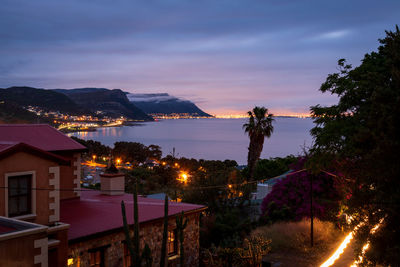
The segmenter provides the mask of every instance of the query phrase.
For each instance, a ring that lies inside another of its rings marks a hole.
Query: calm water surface
[[[139,126],[104,128],[100,128],[95,132],[89,132],[73,133],[71,135],[84,139],[90,139],[98,141],[109,146],[113,146],[114,142],[121,141],[126,141],[139,142],[146,145],[155,144],[161,146],[164,156],[171,153],[174,147],[178,157],[221,160],[230,159],[236,160],[239,164],[245,164],[247,159],[247,150],[249,141],[248,137],[243,131],[242,126],[246,121],[246,119],[180,119],[178,120],[166,120],[144,123]],[[262,158],[277,157],[282,157],[291,154],[296,155],[302,153],[302,147],[311,145],[312,139],[309,132],[313,125],[311,118],[276,118],[274,124],[274,131],[271,138],[265,140]]]

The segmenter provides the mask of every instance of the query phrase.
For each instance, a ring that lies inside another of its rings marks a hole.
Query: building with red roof
[[[48,125],[25,125],[0,125],[0,266],[130,266],[130,256],[125,244],[121,211],[121,200],[126,206],[128,223],[132,225],[133,211],[133,196],[124,193],[124,174],[104,174],[101,178],[102,191],[80,189],[81,177],[81,153],[85,151],[85,147]],[[188,220],[188,225],[185,229],[185,261],[188,266],[198,265],[199,247],[199,215],[206,207],[185,203],[169,202],[168,245],[168,265],[175,266],[179,258],[176,234],[176,216],[182,212]],[[164,201],[142,197],[138,198],[141,246],[148,244],[152,251],[153,263],[157,265],[160,261],[164,211]]]

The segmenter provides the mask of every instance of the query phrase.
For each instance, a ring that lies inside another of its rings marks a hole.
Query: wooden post
[[[310,178],[310,214],[311,224],[310,235],[311,247],[313,247],[314,243],[313,226],[313,193],[313,176],[311,173]]]

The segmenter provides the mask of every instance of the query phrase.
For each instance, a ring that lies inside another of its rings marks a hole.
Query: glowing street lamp
[[[184,172],[181,172],[177,180],[186,184],[188,180],[188,174]]]
[[[184,173],[180,176],[182,176],[184,182],[186,183],[188,178],[187,174],[185,173]]]
[[[121,159],[116,159],[117,166],[118,165],[120,165],[121,161]]]

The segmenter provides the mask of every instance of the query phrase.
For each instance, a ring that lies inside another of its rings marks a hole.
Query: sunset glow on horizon
[[[400,2],[353,1],[350,6],[347,1],[323,2],[314,0],[304,3],[293,1],[274,2],[262,1],[251,3],[247,1],[164,1],[158,0],[150,2],[122,1],[114,3],[105,0],[93,1],[74,0],[56,3],[50,0],[28,1],[24,0],[4,1],[0,15],[2,41],[0,45],[0,88],[15,86],[27,86],[49,89],[61,88],[66,89],[89,87],[118,88],[131,93],[165,93],[194,102],[205,112],[215,115],[240,115],[256,106],[265,106],[274,114],[307,116],[311,105],[330,105],[336,103],[338,98],[317,91],[328,75],[337,71],[336,64],[338,59],[345,58],[356,67],[366,52],[376,49],[377,39],[384,37],[384,30],[391,30],[398,21]]]

